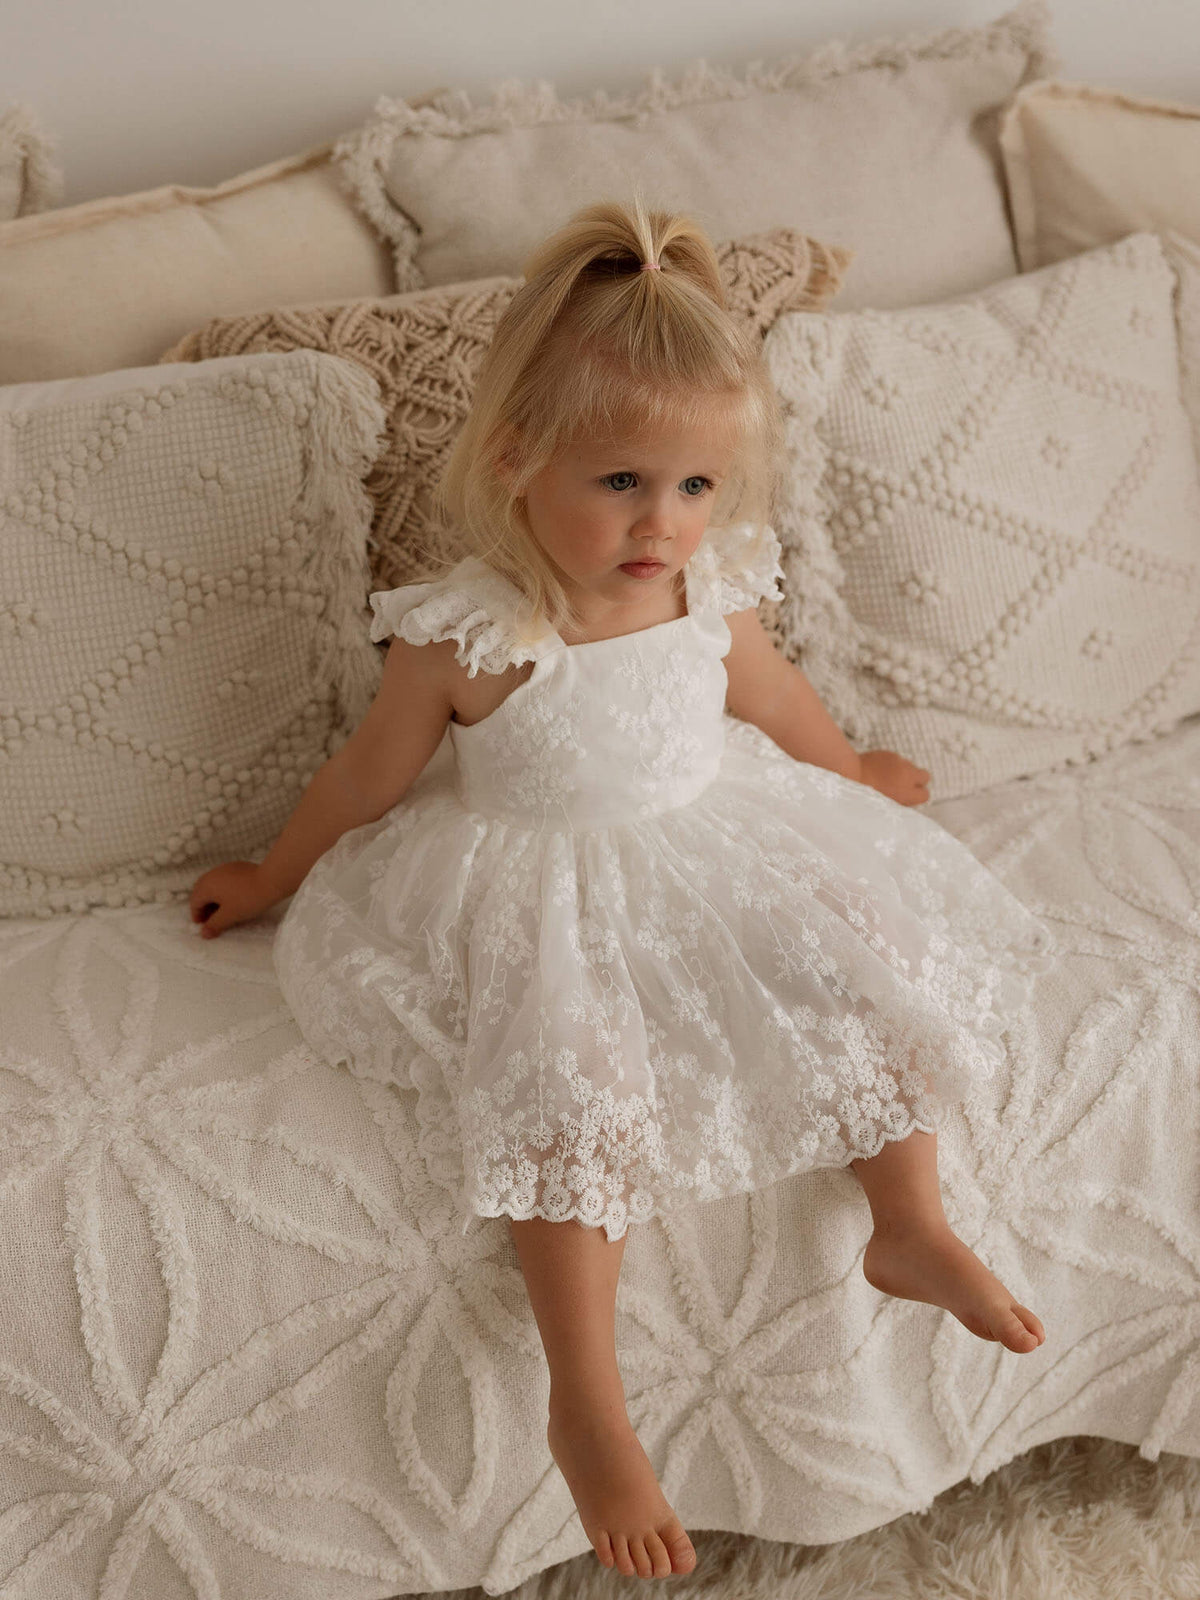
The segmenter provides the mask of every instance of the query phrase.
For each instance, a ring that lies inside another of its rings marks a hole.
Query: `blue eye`
[[[608,475],[600,481],[619,493],[632,486],[635,476],[631,471],[619,471]],[[694,475],[682,481],[687,496],[694,498],[713,487],[711,481],[702,475]],[[619,483],[614,480],[631,480],[627,483]]]

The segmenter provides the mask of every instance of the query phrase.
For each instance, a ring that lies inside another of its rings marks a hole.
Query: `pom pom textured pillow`
[[[716,239],[787,225],[836,241],[856,252],[844,298],[848,306],[897,306],[956,293],[1010,275],[1016,267],[997,146],[999,113],[1020,85],[1056,69],[1045,0],[1024,0],[993,23],[910,39],[830,40],[817,50],[750,64],[740,76],[694,61],[674,83],[656,68],[641,93],[560,100],[549,83],[505,82],[480,106],[462,92],[431,94],[423,106],[381,95],[368,122],[333,146],[348,190],[395,249],[397,289],[522,272],[530,250],[580,206],[603,195],[627,199],[636,183],[654,205],[693,212]]]
[[[5,626],[0,629],[0,915],[31,915],[184,899],[198,874],[224,859],[262,859],[318,766],[342,744],[365,714],[379,681],[379,658],[368,637],[366,534],[372,507],[361,482],[382,441],[384,415],[377,389],[362,367],[311,350],[133,370],[0,390],[0,566]]]
[[[430,498],[473,397],[476,376],[499,319],[523,280],[509,277],[440,287],[382,299],[269,311],[210,322],[166,351],[160,360],[172,362],[309,346],[358,362],[378,382],[388,414],[389,442],[365,482],[375,506],[370,545],[373,589],[390,589],[415,581],[430,555],[454,560],[467,552],[453,532],[435,527]],[[820,310],[837,292],[851,254],[786,228],[722,243],[716,247],[731,312],[758,336],[785,310]]]
[[[1144,233],[947,303],[890,311],[786,315],[768,333],[764,352],[785,409],[789,473],[776,522],[786,579],[777,632],[856,747],[892,747],[931,772],[931,799],[951,798],[1151,737],[1200,709],[1200,494],[1187,414],[1181,402],[1171,269],[1156,234]]]

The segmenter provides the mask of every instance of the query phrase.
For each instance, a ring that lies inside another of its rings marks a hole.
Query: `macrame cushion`
[[[1086,760],[1131,740],[1152,738],[1200,709],[1200,488],[1187,413],[1181,401],[1172,271],[1157,235],[1142,233],[949,303],[895,311],[783,316],[766,339],[765,355],[786,412],[788,476],[778,516],[787,580],[777,631],[857,748],[890,747],[930,770],[932,799],[960,796],[1011,778]]]
[[[32,915],[183,900],[202,871],[226,859],[261,858],[280,832],[314,772],[362,720],[378,685],[380,666],[365,629],[367,499],[361,479],[378,449],[384,417],[377,389],[360,366],[301,349],[0,389],[0,773],[0,915]]]
[[[388,415],[388,444],[369,473],[365,486],[375,505],[369,549],[374,587],[393,588],[409,582],[435,558],[455,560],[468,552],[458,533],[438,527],[432,514],[432,494],[473,398],[478,373],[499,319],[523,280],[507,277],[331,305],[266,310],[234,318],[216,318],[163,353],[162,362],[197,360],[263,351],[312,347],[358,362],[378,382]],[[821,310],[838,292],[852,254],[784,227],[719,243],[717,251],[729,308],[748,330],[760,337],[786,310]]]
[[[857,252],[844,303],[853,307],[906,305],[981,286],[1012,273],[1016,268],[995,140],[999,110],[1022,83],[1056,69],[1045,0],[1025,0],[993,23],[903,40],[829,41],[816,51],[752,63],[739,75],[693,61],[675,82],[654,68],[641,92],[560,100],[549,82],[505,81],[479,106],[462,90],[431,94],[423,105],[381,95],[368,122],[333,146],[347,189],[395,251],[397,287],[404,289],[522,271],[529,252],[573,211],[596,195],[630,196],[635,183],[657,205],[694,212],[715,239],[787,224],[835,240]]]

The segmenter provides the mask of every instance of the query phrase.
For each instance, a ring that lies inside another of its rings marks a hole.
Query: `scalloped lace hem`
[[[848,1167],[856,1159],[871,1159],[881,1152],[885,1144],[904,1140],[915,1132],[937,1133],[940,1129],[937,1121],[914,1115],[895,1131],[884,1127],[874,1130],[879,1136],[870,1149],[853,1142],[844,1161],[819,1161],[773,1177],[767,1176],[742,1185],[726,1187],[714,1186],[711,1192],[692,1192],[682,1189],[671,1190],[634,1208],[619,1200],[612,1201],[605,1210],[598,1212],[596,1206],[573,1202],[568,1206],[547,1208],[535,1204],[525,1207],[501,1200],[493,1205],[481,1200],[470,1202],[471,1209],[464,1219],[461,1231],[465,1236],[474,1221],[507,1217],[511,1222],[538,1219],[556,1222],[576,1221],[583,1227],[604,1228],[607,1243],[618,1242],[625,1237],[630,1223],[645,1223],[658,1220],[685,1207],[757,1192],[787,1178],[815,1171]]]

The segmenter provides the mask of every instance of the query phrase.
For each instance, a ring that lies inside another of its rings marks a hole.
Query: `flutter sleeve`
[[[709,573],[712,592],[721,614],[744,610],[755,606],[763,599],[779,600],[784,596],[779,581],[785,577],[780,561],[781,544],[773,529],[767,524],[744,522],[706,531],[705,539],[709,546]]]
[[[473,584],[453,572],[442,579],[371,592],[368,597],[374,615],[370,627],[370,639],[376,643],[392,635],[417,645],[454,638],[456,659],[466,668],[469,678],[481,671],[498,675],[512,664],[535,659],[536,652],[517,636],[511,613],[500,588],[481,577]]]

